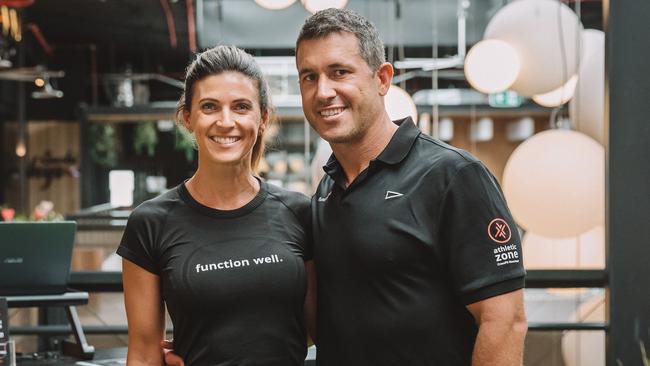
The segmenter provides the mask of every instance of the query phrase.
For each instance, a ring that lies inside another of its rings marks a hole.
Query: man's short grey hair
[[[377,71],[382,63],[386,61],[384,46],[378,31],[370,21],[352,10],[330,8],[318,12],[309,17],[305,22],[301,30],[296,43],[296,55],[302,40],[310,40],[323,38],[333,33],[348,32],[354,34],[357,40],[359,52],[361,56],[369,66],[372,71]]]

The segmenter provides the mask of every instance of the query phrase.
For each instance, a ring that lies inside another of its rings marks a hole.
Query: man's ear
[[[387,93],[392,83],[392,79],[394,72],[394,70],[391,64],[387,62],[383,62],[379,67],[377,71],[377,79],[379,88],[379,92],[381,96],[385,96]]]

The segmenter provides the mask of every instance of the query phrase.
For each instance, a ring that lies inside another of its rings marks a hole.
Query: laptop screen
[[[55,294],[65,292],[69,276],[72,251],[76,229],[76,223],[71,221],[61,221],[57,222],[0,222],[0,280],[0,295],[24,295]]]

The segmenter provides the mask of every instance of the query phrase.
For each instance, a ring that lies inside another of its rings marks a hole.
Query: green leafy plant
[[[142,122],[137,125],[135,129],[134,139],[133,143],[134,145],[134,149],[137,155],[140,155],[144,152],[150,157],[154,156],[156,147],[158,143],[158,139],[156,127],[154,122],[148,121],[150,122]]]
[[[194,156],[196,149],[196,143],[192,134],[184,128],[177,126],[175,134],[175,149],[183,151],[188,162],[193,162]]]
[[[89,128],[89,133],[90,153],[91,159],[97,164],[109,168],[114,167],[117,163],[116,141],[115,130],[113,126],[109,124],[99,123],[94,123]]]

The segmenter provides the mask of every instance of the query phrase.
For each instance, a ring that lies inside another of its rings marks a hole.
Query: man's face
[[[353,143],[360,140],[375,121],[379,119],[384,110],[381,89],[381,83],[377,75],[360,55],[356,37],[352,33],[342,32],[331,34],[323,38],[300,41],[297,52],[297,62],[303,110],[307,119],[322,138],[331,143]]]

